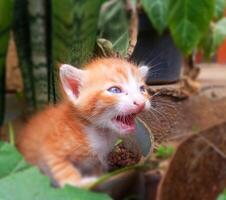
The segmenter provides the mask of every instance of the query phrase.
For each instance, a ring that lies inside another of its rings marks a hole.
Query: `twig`
[[[134,165],[122,168],[106,174],[102,176],[95,182],[87,187],[87,189],[92,189],[96,187],[96,186],[101,184],[105,182],[112,177],[122,173],[124,172],[136,170],[141,169],[145,169],[150,167],[150,165],[144,164],[138,164]]]
[[[131,1],[129,0],[127,0],[127,6],[131,13],[131,15],[129,27],[129,44],[128,46],[126,58],[130,58],[130,57],[132,54],[134,49],[137,42],[138,30],[138,22],[137,7],[132,6]]]

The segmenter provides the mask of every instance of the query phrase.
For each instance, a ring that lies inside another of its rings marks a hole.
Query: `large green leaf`
[[[95,0],[91,1],[87,0],[67,0],[63,1],[56,0],[52,0],[52,28],[53,50],[53,57],[55,62],[69,62],[72,64],[79,66],[88,60],[92,56],[94,47],[95,46],[97,27],[97,23],[101,4],[103,0]]]
[[[14,147],[7,143],[4,143],[0,142],[0,178],[7,176],[12,173],[14,173],[27,167],[29,167],[28,166],[21,155],[16,151],[15,147]]]
[[[93,52],[95,45],[97,30],[97,25],[100,8],[103,0],[66,0],[62,1],[56,0],[52,0],[52,54],[53,58],[52,60],[54,64],[56,69],[55,76],[55,81],[57,84],[58,72],[58,63],[70,63],[78,67],[85,63],[93,54]]]
[[[5,98],[5,70],[6,56],[8,45],[9,38],[9,34],[11,27],[12,20],[13,14],[13,0],[1,0],[0,3],[0,127],[3,123],[4,114]]]
[[[215,0],[215,6],[214,17],[215,19],[219,19],[219,18],[223,17],[226,4],[226,0]]]
[[[189,54],[198,44],[202,38],[204,33],[208,30],[209,24],[213,16],[214,12],[214,0],[170,0],[169,9],[169,27],[176,45],[181,49],[184,54]]]
[[[126,55],[129,43],[128,22],[125,12],[124,4],[122,0],[118,0],[116,1],[108,2],[108,1],[104,4],[103,5],[100,15],[98,25],[99,33],[98,37],[103,38],[110,40],[113,45],[113,49],[117,52],[118,52],[122,55]]]
[[[217,199],[215,200],[226,200],[226,189],[224,189],[224,191],[218,195]]]
[[[99,194],[91,192],[81,189],[68,186],[62,189],[57,189],[52,187],[49,180],[47,176],[42,175],[36,167],[31,167],[27,164],[25,162],[20,154],[16,150],[14,147],[6,143],[0,143],[0,199],[3,200],[65,200],[110,200],[110,197],[104,194]]]
[[[7,200],[64,200],[110,200],[111,198],[104,194],[99,194],[76,188],[68,186],[62,189],[56,189],[51,186],[49,181],[47,177],[41,175],[38,169],[32,167],[28,169],[11,175],[4,178],[0,179],[0,199]]]
[[[167,26],[168,24],[168,18],[169,0],[141,0],[141,3],[144,9],[152,24],[157,31],[161,34]]]

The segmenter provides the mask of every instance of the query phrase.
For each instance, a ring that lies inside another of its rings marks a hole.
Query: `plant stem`
[[[16,145],[15,144],[15,137],[13,127],[11,122],[8,123],[9,133],[9,141],[12,146]]]
[[[124,172],[135,170],[141,169],[145,169],[150,167],[150,165],[144,164],[137,164],[135,165],[134,165],[122,168],[106,174],[101,176],[98,180],[87,187],[87,189],[90,189],[88,190],[95,188],[96,186],[101,184],[105,182],[112,177],[120,174]]]

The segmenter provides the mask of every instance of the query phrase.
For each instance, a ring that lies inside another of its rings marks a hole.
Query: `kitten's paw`
[[[92,176],[90,177],[85,177],[80,180],[78,184],[79,187],[88,188],[89,187],[97,181],[98,177]]]
[[[98,178],[99,177],[91,176],[89,177],[84,177],[79,180],[76,180],[76,181],[73,179],[61,181],[62,182],[58,183],[58,186],[63,187],[66,185],[69,185],[82,188],[88,188],[94,183],[95,183]]]

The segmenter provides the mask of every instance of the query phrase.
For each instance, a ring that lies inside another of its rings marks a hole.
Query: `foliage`
[[[194,48],[197,46],[203,35],[208,29],[210,20],[213,16],[214,10],[214,0],[182,0],[184,1],[178,0],[175,1],[171,0],[169,8],[170,11],[169,16],[169,27],[175,42],[180,49],[186,54],[190,54]]]
[[[33,73],[31,57],[31,52],[30,35],[29,20],[27,8],[27,0],[15,0],[14,3],[14,8],[13,29],[13,33],[17,49],[18,49],[17,53],[19,58],[19,62],[22,76],[23,77],[24,91],[25,97],[27,104],[27,111],[32,113],[35,109],[36,105],[35,98],[35,94],[33,77]]]
[[[167,18],[169,7],[169,0],[141,0],[142,5],[150,20],[151,21],[153,26],[160,34],[163,33],[163,32],[167,26],[168,18]]]
[[[171,145],[166,146],[162,145],[160,145],[157,150],[156,152],[156,156],[159,158],[166,159],[172,156],[172,155],[175,151],[174,147]]]
[[[99,194],[87,191],[87,190],[75,188],[70,186],[67,186],[62,189],[58,189],[51,187],[50,183],[47,177],[41,174],[37,168],[29,166],[24,160],[21,155],[17,152],[15,148],[9,144],[5,143],[0,143],[0,199],[9,200],[28,200],[32,199],[39,200],[72,200],[70,199],[79,200],[84,200],[88,199],[93,200],[110,200],[111,198],[104,194]]]
[[[55,103],[60,97],[58,90],[58,72],[59,64],[64,63],[70,63],[78,67],[80,67],[92,57],[99,54],[94,51],[99,48],[101,55],[115,55],[115,51],[122,55],[126,55],[129,45],[129,30],[131,31],[129,24],[129,16],[128,8],[137,9],[137,0],[126,1],[122,0],[95,0],[91,1],[87,0],[79,0],[75,1],[69,0],[62,1],[54,0],[50,1],[20,0],[1,0],[0,5],[0,91],[0,125],[3,121],[4,111],[4,90],[5,60],[10,26],[13,19],[13,34],[16,44],[23,78],[25,95],[27,102],[28,111],[32,112],[43,107],[48,103]],[[155,29],[161,34],[167,29],[170,31],[175,42],[185,55],[191,54],[194,49],[199,48],[204,51],[205,57],[210,58],[215,52],[218,47],[225,37],[225,19],[223,15],[225,4],[225,0],[141,0],[140,2]]]
[[[125,11],[125,5],[124,5],[122,0],[114,0],[112,4],[112,2],[106,2],[102,7],[98,23],[98,28],[99,32],[98,37],[100,38],[104,38],[110,41],[113,45],[113,49],[117,52],[118,52],[122,55],[126,55],[129,43],[128,22],[128,20]]]
[[[51,36],[52,40],[52,65],[55,66],[55,82],[57,82],[58,74],[58,67],[59,63],[70,63],[77,67],[81,67],[93,54],[96,39],[98,18],[101,4],[102,4],[102,0],[92,0],[94,1],[86,0],[81,0],[75,1],[67,0],[62,3],[63,1],[53,0],[51,6],[52,4],[51,22],[52,20],[52,32]]]
[[[226,200],[226,189],[224,189],[224,191],[218,195],[217,199],[215,200]]]
[[[223,17],[224,13],[224,10],[226,5],[226,1],[224,0],[215,0],[215,3],[214,16],[215,19],[219,19]]]
[[[225,0],[160,0],[141,0],[141,3],[154,28],[161,34],[167,28],[169,29],[174,40],[176,44],[182,51],[186,55],[190,55],[195,48],[199,47],[204,50],[205,54],[209,57],[213,55],[216,50],[225,37],[225,35],[221,33],[221,37],[219,34],[219,25],[222,33],[223,27],[223,22],[221,22],[223,16],[225,5]],[[213,24],[214,30],[211,29],[211,24]]]
[[[3,123],[4,112],[5,100],[5,96],[4,92],[5,88],[5,67],[7,48],[8,48],[9,34],[11,26],[13,14],[13,0],[1,0],[0,3],[0,127]]]

